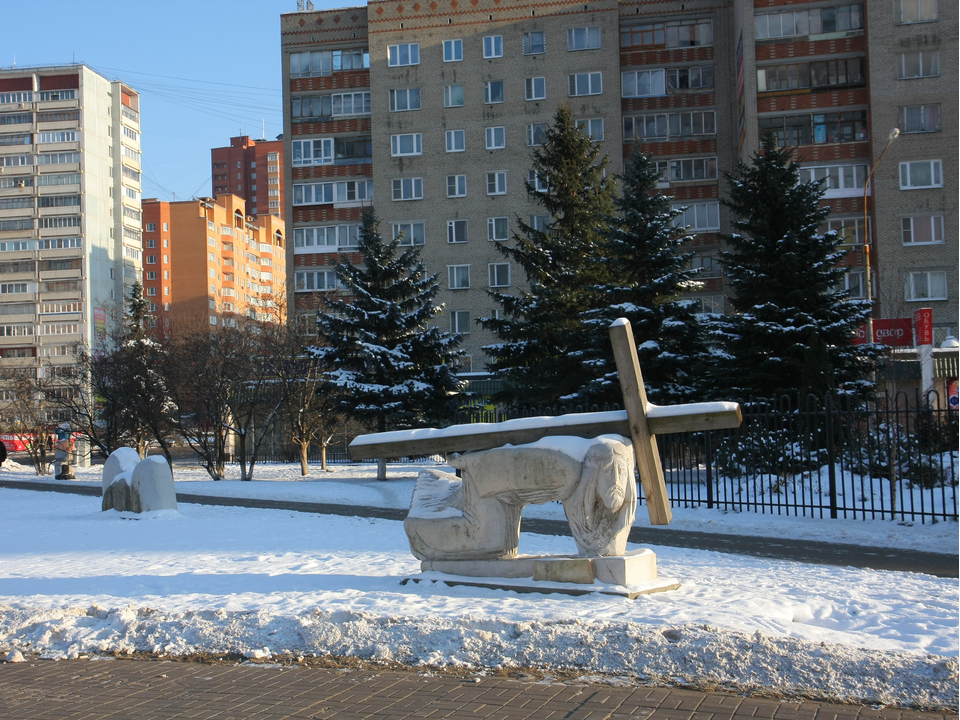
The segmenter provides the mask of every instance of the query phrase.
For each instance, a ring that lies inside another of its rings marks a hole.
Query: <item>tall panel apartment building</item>
[[[141,212],[139,94],[120,81],[110,81],[82,65],[0,69],[0,317],[0,365],[53,366],[70,362],[73,347],[80,342],[92,347],[107,334],[109,322],[122,307],[131,286],[141,278]]]
[[[537,224],[541,210],[529,201],[524,185],[531,170],[530,152],[561,101],[604,147],[616,173],[636,143],[662,163],[662,190],[687,209],[682,221],[694,231],[695,265],[702,268],[703,290],[693,295],[706,313],[730,311],[718,258],[718,231],[730,231],[730,218],[720,203],[723,173],[758,150],[761,133],[774,132],[783,143],[799,146],[806,177],[824,179],[832,214],[825,228],[843,233],[850,251],[846,284],[856,295],[866,295],[863,188],[889,130],[873,132],[871,90],[872,56],[867,39],[868,19],[863,3],[748,0],[529,2],[439,0],[428,4],[375,1],[364,7],[285,14],[281,19],[284,78],[284,137],[290,164],[286,205],[294,236],[289,263],[298,310],[312,307],[317,293],[336,289],[331,270],[338,249],[350,248],[360,207],[375,204],[386,234],[404,233],[404,242],[422,245],[427,269],[440,275],[446,312],[442,324],[465,334],[469,370],[484,371],[483,345],[496,341],[475,322],[496,310],[486,291],[522,286],[522,273],[497,253],[494,244],[509,239],[517,215]],[[898,256],[881,245],[872,260],[902,276]],[[937,321],[956,330],[956,308],[943,307]],[[900,0],[896,6],[935,7],[935,0]],[[956,87],[955,57],[941,82]],[[941,212],[956,218],[956,192]],[[877,315],[902,313],[886,303]],[[884,168],[893,172],[896,163],[884,159]],[[917,140],[927,148],[932,135]],[[939,288],[934,274],[927,285]]]
[[[266,321],[283,321],[286,307],[277,301],[282,298],[286,281],[284,223],[278,215],[266,214],[257,218],[247,215],[246,200],[233,194],[224,194],[215,199],[205,198],[174,202],[146,199],[143,204],[144,252],[144,294],[157,321],[157,331],[162,337],[170,326],[180,323],[230,324],[235,316],[242,315]]]
[[[255,218],[266,215],[282,216],[284,191],[283,146],[282,140],[267,141],[263,140],[255,141],[247,136],[239,136],[230,139],[230,146],[211,149],[212,197],[227,194],[233,194],[243,198],[250,215]]]

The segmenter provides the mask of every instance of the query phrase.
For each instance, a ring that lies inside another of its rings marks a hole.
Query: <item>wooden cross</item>
[[[612,324],[609,330],[626,410],[591,413],[577,413],[551,417],[520,418],[499,423],[473,423],[438,429],[430,428],[357,436],[348,448],[354,460],[473,451],[534,442],[548,436],[567,435],[590,438],[606,434],[617,434],[631,437],[651,523],[655,525],[668,525],[672,516],[655,435],[662,434],[738,427],[742,421],[739,404],[731,402],[696,403],[671,406],[657,406],[648,402],[637,355],[633,333],[628,319],[620,318]]]

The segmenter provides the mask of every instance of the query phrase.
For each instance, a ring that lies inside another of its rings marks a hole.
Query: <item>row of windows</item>
[[[391,135],[391,153],[393,157],[423,155],[423,141],[421,132]],[[489,150],[506,149],[506,129],[503,125],[484,128],[484,149]],[[445,152],[450,153],[466,152],[466,130],[445,130]],[[596,142],[604,139],[604,122],[602,118],[577,120],[577,125],[585,131]],[[535,123],[526,126],[525,141],[527,146],[538,146],[543,144],[547,127],[547,123]]]
[[[854,4],[795,11],[777,12],[757,14],[755,20],[756,38],[761,39],[802,36],[859,30],[864,28],[862,4]]]
[[[317,119],[368,114],[371,112],[371,95],[369,91],[364,92],[338,93],[327,95],[306,96],[302,95],[293,97],[291,105],[292,111],[291,115],[294,121],[307,121]]]
[[[620,32],[620,44],[622,48],[656,46],[663,46],[670,48],[709,46],[713,44],[713,32],[712,19],[692,19],[688,20],[653,23],[647,23],[621,27]]]
[[[373,201],[373,181],[361,181],[349,181],[297,184],[293,185],[293,205],[322,204],[364,201]]]
[[[809,114],[774,117],[761,117],[758,122],[761,133],[769,131],[774,133],[780,146],[791,146],[860,141],[867,141],[867,110],[851,111],[852,112],[808,115]]]
[[[0,104],[6,104],[32,102],[36,94],[36,100],[41,102],[63,100],[76,99],[76,90],[71,89],[69,90],[63,90],[41,91],[36,93],[28,91],[24,92],[14,92],[0,93]]]
[[[364,48],[329,51],[317,51],[297,53],[290,53],[290,77],[305,77],[330,75],[334,72],[363,70],[370,67],[369,51]]]
[[[76,237],[69,238],[49,238],[37,240],[17,240],[0,242],[0,252],[13,252],[54,249],[82,248],[82,238]],[[0,221],[0,230],[15,229],[24,229],[22,228],[8,228],[4,226],[4,221]],[[32,228],[32,221],[25,221],[31,223]]]
[[[696,135],[712,135],[716,133],[716,117],[714,111],[696,111],[692,112],[649,114],[650,115],[628,116],[623,118],[624,140],[638,140],[650,142],[673,137]]]
[[[862,58],[850,58],[838,60],[822,61],[761,67],[757,71],[757,92],[778,91],[813,87],[814,88],[865,82]]]
[[[17,167],[37,165],[79,163],[81,158],[81,153],[77,152],[68,152],[66,153],[50,153],[33,156],[34,155],[10,155],[0,156],[0,167]]]
[[[567,51],[575,51],[597,49],[601,48],[601,29],[597,26],[593,27],[572,28],[567,30]],[[413,65],[419,64],[419,44],[414,44],[388,46],[388,64],[392,66]],[[496,59],[504,56],[504,43],[502,34],[482,37],[483,59]],[[464,39],[451,39],[443,41],[443,62],[460,62],[464,60]],[[545,52],[545,38],[543,32],[524,33],[523,44],[523,54],[541,54]]]

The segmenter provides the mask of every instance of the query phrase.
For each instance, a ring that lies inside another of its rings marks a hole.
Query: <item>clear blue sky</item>
[[[143,165],[143,196],[170,200],[210,194],[210,148],[228,145],[230,137],[245,134],[259,140],[265,123],[265,138],[273,140],[282,130],[282,101],[279,14],[296,11],[296,0],[160,0],[151,3],[134,0],[42,0],[38,2],[4,2],[0,68],[83,62],[109,79],[120,79],[140,91]],[[315,8],[336,7],[355,3],[314,0]]]

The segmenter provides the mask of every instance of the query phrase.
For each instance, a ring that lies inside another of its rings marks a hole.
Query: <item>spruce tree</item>
[[[749,165],[740,162],[736,174],[726,174],[730,194],[723,204],[733,212],[735,233],[723,236],[730,249],[720,256],[733,291],[732,302],[737,314],[723,318],[721,336],[727,356],[718,377],[727,396],[770,400],[784,394],[795,394],[805,385],[821,391],[836,388],[845,390],[866,389],[876,350],[873,345],[855,345],[851,342],[856,328],[864,322],[870,311],[870,302],[850,299],[850,292],[841,288],[844,272],[842,261],[847,252],[839,249],[841,240],[833,230],[821,235],[818,229],[831,211],[821,203],[825,190],[820,181],[800,182],[800,167],[791,148],[779,148],[772,133],[763,140],[761,152],[755,154]]]
[[[616,202],[618,217],[611,219],[610,232],[605,254],[596,257],[594,261],[605,267],[610,281],[599,288],[605,306],[582,314],[593,338],[584,357],[582,377],[586,378],[577,395],[590,403],[622,403],[619,379],[608,334],[610,322],[625,316],[631,323],[638,346],[637,351],[648,395],[652,401],[663,404],[697,400],[700,377],[707,354],[703,328],[698,318],[696,301],[680,299],[680,294],[697,289],[696,272],[688,267],[693,253],[687,250],[691,239],[685,228],[675,226],[674,221],[683,211],[671,208],[671,199],[658,191],[659,175],[656,162],[636,148],[621,178],[621,193]]]
[[[604,175],[608,160],[589,136],[576,125],[569,107],[560,106],[545,133],[543,144],[532,153],[534,179],[525,183],[528,196],[545,211],[548,220],[542,225],[529,223],[518,216],[512,243],[497,243],[497,251],[519,265],[525,274],[529,289],[511,293],[490,292],[502,309],[500,318],[481,318],[481,324],[495,333],[500,342],[483,348],[491,360],[491,369],[505,381],[506,388],[498,399],[536,404],[550,403],[576,392],[580,385],[583,353],[590,341],[580,318],[582,310],[597,306],[597,287],[606,281],[607,268],[590,260],[604,252],[607,222],[614,209],[613,182]]]
[[[371,209],[363,213],[356,252],[361,256],[361,264],[353,265],[343,258],[334,270],[352,300],[331,300],[317,317],[320,346],[313,351],[334,368],[326,373],[322,392],[333,392],[340,398],[340,405],[349,415],[373,423],[379,432],[407,428],[444,419],[452,413],[461,384],[453,372],[461,352],[457,348],[461,338],[429,324],[443,309],[433,301],[439,289],[436,275],[427,275],[416,246],[400,252],[399,237],[385,242],[379,232],[380,222]]]

